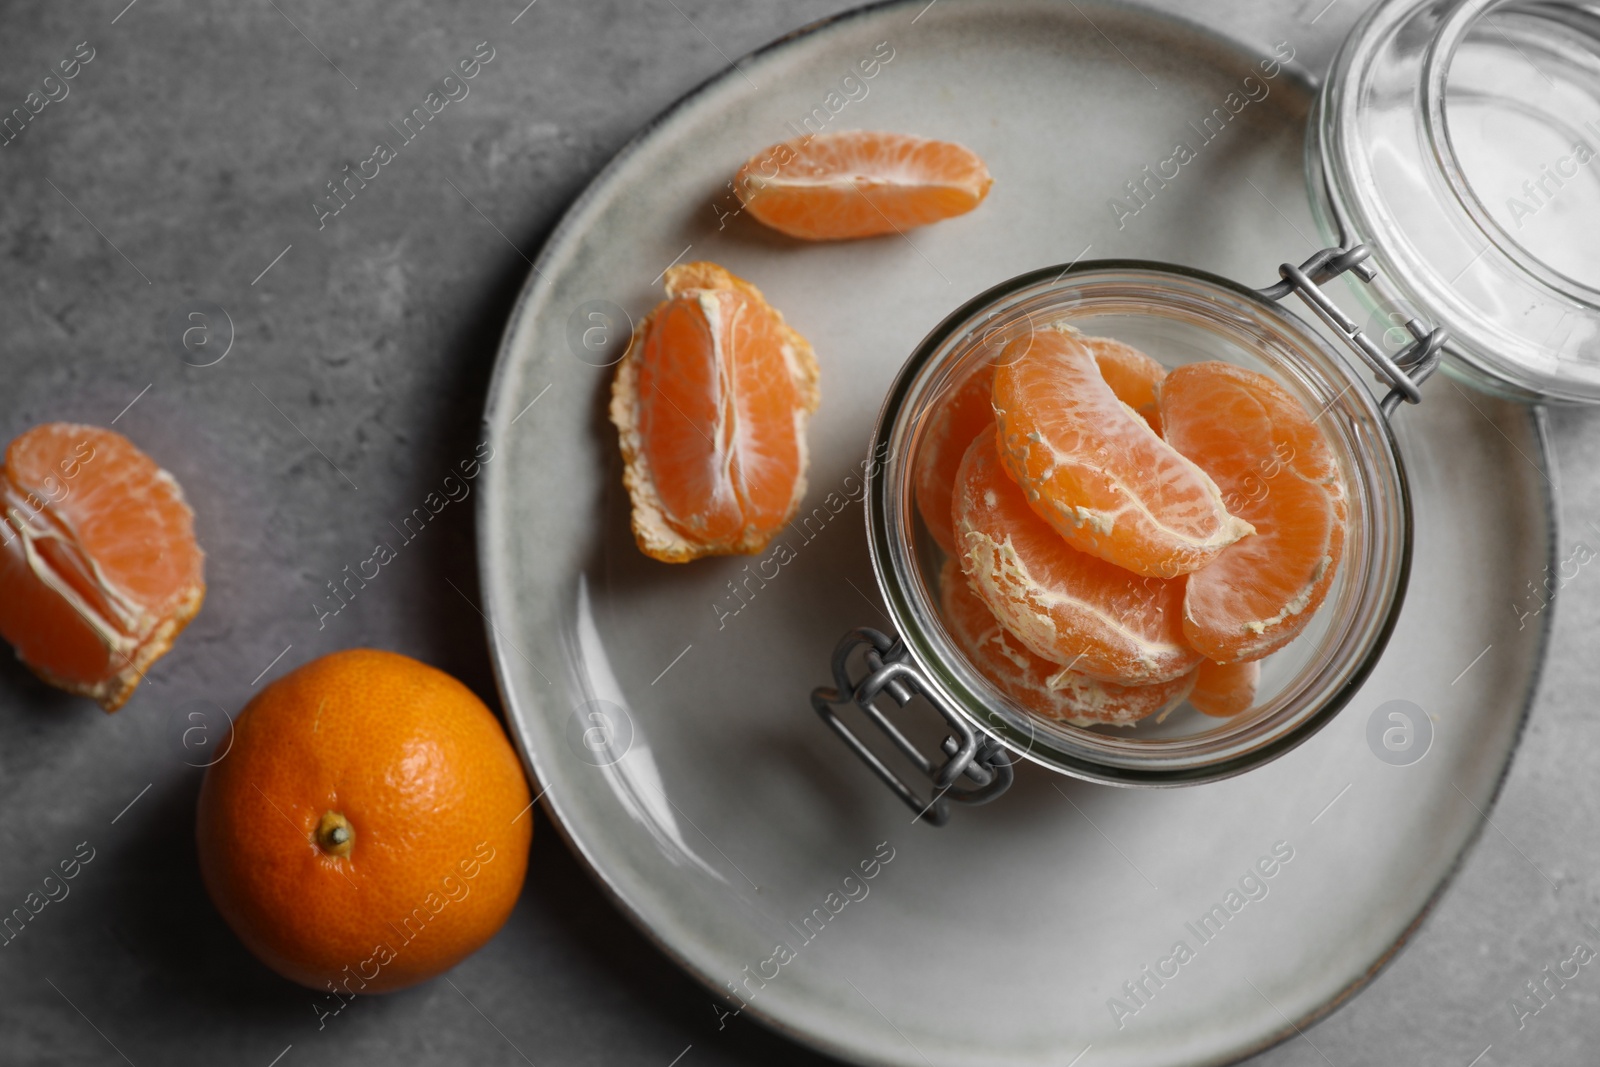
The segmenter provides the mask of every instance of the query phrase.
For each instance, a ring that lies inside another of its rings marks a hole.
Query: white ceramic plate
[[[1507,765],[1537,679],[1548,613],[1509,625],[1551,557],[1550,491],[1540,427],[1530,410],[1431,381],[1423,405],[1397,415],[1415,497],[1417,548],[1407,604],[1384,660],[1339,719],[1308,743],[1269,767],[1217,785],[1154,792],[1090,787],[1025,764],[1011,793],[939,830],[919,825],[839,743],[807,706],[837,638],[853,624],[883,625],[857,501],[787,536],[795,557],[775,571],[745,557],[671,566],[645,559],[631,542],[615,437],[604,417],[612,359],[626,341],[616,308],[636,318],[661,298],[656,278],[673,259],[711,258],[759,285],[819,352],[824,402],[812,428],[810,513],[859,468],[885,386],[921,336],[966,297],[1022,271],[1083,256],[1163,258],[1264,285],[1315,248],[1300,162],[1309,91],[1286,70],[1262,79],[1257,54],[1141,8],[1080,2],[915,4],[869,8],[782,40],[691,94],[632,142],[581,197],[548,245],[509,326],[485,417],[497,450],[479,515],[483,587],[505,707],[551,816],[620,907],[691,972],[767,1023],[839,1057],[870,1064],[1149,1065],[1225,1063],[1289,1036],[1352,992],[1405,940],[1474,838]],[[726,183],[742,159],[831,107],[828,128],[887,128],[962,141],[988,160],[996,186],[977,212],[902,237],[807,246],[734,216]],[[1368,745],[1369,720],[1391,699],[1423,708],[1434,737],[1424,759],[1406,767],[1383,762]],[[1108,206],[1183,140],[1197,156],[1131,217]],[[1206,143],[1197,127],[1235,91],[1254,96]],[[1244,888],[1260,899],[1227,896],[1274,849],[1293,858]],[[1190,926],[1242,900],[1205,943]],[[875,77],[843,80],[876,53]],[[1485,485],[1496,486],[1502,507],[1483,508]],[[1182,940],[1192,957],[1163,965]],[[1172,974],[1158,987],[1144,967]],[[1143,1003],[1123,986],[1143,981]]]

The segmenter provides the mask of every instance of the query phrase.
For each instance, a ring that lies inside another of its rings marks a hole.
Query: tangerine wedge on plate
[[[819,400],[818,367],[811,347],[751,285],[712,262],[695,262],[669,268],[664,275],[667,298],[640,322],[614,377],[610,416],[619,433],[635,537],[643,553],[667,562],[683,562],[703,556],[759,553],[794,514],[805,492],[807,460],[806,425]]]
[[[792,237],[813,240],[846,239],[894,233],[969,212],[984,199],[993,180],[978,155],[958,144],[891,132],[855,131],[806,136],[774,145],[751,157],[738,171],[733,185],[743,204],[757,220]]]
[[[1075,548],[1141,575],[1170,578],[1202,568],[1229,545],[1253,532],[1249,523],[1227,511],[1221,490],[1202,468],[1154,431],[1149,422],[1114,392],[1085,338],[1071,327],[1056,323],[1010,342],[996,372],[993,396],[1005,469],[1022,488],[1032,508]]]
[[[1222,488],[1230,506],[1258,532],[1223,550],[1214,561],[1187,577],[1183,629],[1189,644],[1210,659],[1224,663],[1258,659],[1286,645],[1300,633],[1327,595],[1343,552],[1346,514],[1345,495],[1332,450],[1304,407],[1269,377],[1241,367],[1216,361],[1186,365],[1169,373],[1160,390],[1161,415],[1168,442],[1198,463]]]
[[[1222,664],[1206,660],[1197,669],[1194,687],[1188,698],[1191,704],[1202,713],[1216,717],[1232,717],[1253,706],[1260,676],[1260,663],[1256,661]]]
[[[1073,547],[1032,510],[1021,488],[1003,470],[994,435],[980,434],[968,449],[956,476],[953,511],[962,567],[979,598],[1012,635],[1036,655],[1083,674],[1125,685],[1145,685],[1175,680],[1198,666],[1202,657],[1186,645],[1182,626],[1183,580],[1139,576]]]
[[[931,536],[948,555],[956,551],[950,516],[951,490],[960,461],[975,435],[985,430],[993,431],[996,423],[992,399],[995,363],[981,363],[935,404],[920,450],[915,479],[916,502]],[[1165,372],[1159,363],[1138,350],[1107,338],[1085,339],[1104,377],[1120,400],[1139,411],[1157,432],[1156,390]]]
[[[1100,681],[1037,656],[1007,631],[973,590],[954,559],[947,560],[941,573],[941,608],[953,638],[975,667],[1011,698],[1039,715],[1080,726],[1127,725],[1180,704],[1196,684],[1195,670],[1172,681],[1145,686],[1126,686]]]
[[[204,596],[203,556],[193,533],[193,515],[176,480],[119,433],[92,426],[52,422],[31,429],[9,443],[0,475],[0,501],[5,513],[0,528],[0,634],[15,647],[19,659],[47,683],[96,700],[107,712],[118,710],[199,609]]]

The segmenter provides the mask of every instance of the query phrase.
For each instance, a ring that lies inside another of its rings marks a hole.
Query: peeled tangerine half
[[[1126,686],[1098,680],[1037,656],[1005,629],[971,588],[955,560],[947,560],[941,573],[942,610],[953,637],[974,665],[1011,698],[1035,713],[1083,727],[1099,724],[1129,725],[1151,715],[1177,706],[1188,696],[1196,681],[1195,670],[1171,681],[1144,686]]]
[[[1139,576],[1072,547],[1031,509],[1022,491],[1003,470],[993,434],[982,434],[972,442],[957,473],[952,514],[961,551],[960,564],[974,591],[1001,624],[1034,654],[1081,674],[1125,685],[1146,685],[1177,680],[1198,666],[1202,657],[1185,644],[1182,623],[1183,580]]]
[[[1214,561],[1188,577],[1182,629],[1190,645],[1212,660],[1227,663],[1259,659],[1286,645],[1298,635],[1325,598],[1343,553],[1346,514],[1345,493],[1329,443],[1303,407],[1278,384],[1258,373],[1223,362],[1202,362],[1181,367],[1169,373],[1160,390],[1160,408],[1168,441],[1202,467],[1221,487],[1231,509],[1254,526],[1257,534],[1224,549]]]
[[[193,515],[176,480],[119,433],[91,426],[51,422],[28,431],[9,443],[0,476],[4,521],[0,526],[0,631],[26,665],[49,684],[94,699],[109,713],[118,709],[201,606],[204,595],[203,556],[193,533]]]
[[[982,363],[935,403],[920,449],[915,482],[916,502],[931,536],[947,554],[955,554],[955,543],[950,511],[955,473],[968,446],[980,431],[993,431],[996,422],[992,399],[995,363]],[[1108,384],[1120,400],[1141,412],[1154,429],[1157,425],[1156,390],[1165,372],[1158,362],[1128,345],[1106,338],[1084,338]]]
[[[610,416],[619,433],[636,542],[644,553],[665,562],[685,562],[702,556],[759,553],[794,514],[806,490],[806,424],[819,402],[818,368],[811,346],[753,286],[711,262],[695,262],[669,268],[664,277],[668,298],[640,322],[614,377]]]
[[[1253,532],[1250,523],[1230,512],[1215,481],[1177,446],[1158,435],[1146,418],[1118,396],[1095,358],[1090,340],[1065,324],[1054,324],[1012,341],[1001,358],[992,393],[1005,469],[1024,490],[1030,506],[1075,548],[1141,575],[1170,578],[1200,569],[1230,545]]]
[[[812,240],[846,239],[894,233],[972,211],[985,197],[993,179],[980,157],[962,145],[892,132],[852,131],[805,136],[772,146],[754,155],[740,168],[734,180],[735,191],[752,215],[766,225],[794,237]]]

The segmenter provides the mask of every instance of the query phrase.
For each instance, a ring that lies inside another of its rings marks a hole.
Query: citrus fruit
[[[969,212],[982,202],[993,180],[978,155],[958,144],[891,132],[855,131],[806,136],[774,145],[748,159],[734,178],[735,192],[752,215],[765,225],[794,237],[812,240],[856,238],[898,232]]]
[[[232,929],[255,955],[279,974],[314,989],[353,994],[389,991],[417,983],[447,970],[487,942],[509,916],[524,880],[533,820],[523,770],[495,717],[473,693],[449,675],[405,656],[364,648],[325,655],[270,684],[239,714],[227,754],[207,770],[198,804],[197,833],[200,867],[210,896]]]
[[[955,552],[954,535],[950,517],[951,489],[959,463],[972,439],[983,430],[993,430],[996,423],[992,402],[995,363],[980,363],[934,404],[920,448],[915,477],[916,503],[932,538],[948,555]],[[1156,388],[1165,372],[1159,363],[1134,348],[1109,339],[1094,338],[1089,347],[1107,381],[1120,400],[1141,412],[1156,429]]]
[[[1072,547],[1032,510],[1022,491],[1003,470],[994,435],[980,434],[971,444],[957,473],[952,508],[962,567],[974,591],[1005,628],[1036,655],[1083,674],[1125,685],[1145,685],[1177,679],[1199,665],[1201,657],[1184,643],[1181,617],[1183,580],[1139,576]]]
[[[1256,661],[1222,664],[1207,660],[1197,667],[1195,685],[1187,698],[1195,708],[1205,714],[1217,717],[1230,717],[1248,709],[1253,705],[1260,675],[1260,664]]]
[[[708,555],[759,553],[795,513],[806,488],[806,424],[819,401],[817,365],[811,347],[751,285],[711,262],[693,262],[665,271],[666,298],[640,322],[614,377],[610,416],[619,432],[635,537],[642,551],[660,561],[681,562]]]
[[[1256,534],[1223,550],[1212,563],[1189,576],[1184,605],[1184,632],[1190,645],[1212,660],[1227,662],[1257,659],[1279,649],[1297,636],[1326,597],[1342,555],[1347,511],[1334,453],[1302,405],[1271,379],[1253,371],[1223,362],[1202,362],[1174,369],[1161,386],[1160,407],[1168,442],[1199,464],[1221,487],[1234,512],[1254,526]]]
[[[1011,342],[996,372],[993,397],[1005,469],[1024,491],[1032,508],[1077,549],[1142,575],[1170,578],[1201,568],[1226,547],[1252,532],[1249,523],[1227,512],[1219,487],[1202,469],[1154,431],[1146,419],[1116,396],[1083,336],[1059,323]]]
[[[1037,656],[1013,636],[998,621],[972,589],[955,560],[947,560],[941,573],[941,608],[952,635],[971,663],[1003,692],[1034,713],[1080,726],[1127,725],[1183,702],[1195,684],[1195,671],[1168,682],[1145,686],[1126,686],[1100,681]]]
[[[995,422],[991,401],[993,365],[981,364],[936,402],[919,449],[914,478],[916,504],[931,537],[948,555],[957,552],[951,514],[952,491],[957,470],[968,446],[979,433],[993,430]]]
[[[194,537],[193,515],[176,480],[119,433],[93,426],[51,422],[22,433],[7,446],[0,483],[4,520],[0,525],[0,634],[13,645],[20,660],[47,683],[96,700],[108,713],[119,708],[199,609],[204,596],[203,555]]]
[[[1158,388],[1166,373],[1161,364],[1136,348],[1111,338],[1086,336],[1079,334],[1077,338],[1094,358],[1096,365],[1105,381],[1119,400],[1140,414],[1159,437],[1162,433],[1157,406]]]

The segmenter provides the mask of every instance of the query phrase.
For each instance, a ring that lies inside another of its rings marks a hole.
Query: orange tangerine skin
[[[446,971],[487,942],[508,919],[523,886],[534,817],[520,762],[491,711],[459,681],[414,659],[385,651],[358,649],[325,655],[271,683],[238,715],[227,753],[207,770],[199,796],[196,831],[201,874],[212,901],[247,948],[276,973],[315,990],[344,996],[402,989]],[[319,823],[328,811],[344,817],[353,836],[347,855],[330,854],[315,840]]]
[[[1001,625],[968,583],[955,560],[947,560],[941,573],[941,608],[951,634],[971,663],[1004,693],[1038,715],[1080,726],[1109,725],[1124,726],[1179,705],[1189,694],[1197,681],[1194,670],[1176,680],[1147,686],[1126,686],[1100,681],[1037,656]]]
[[[961,549],[960,564],[974,591],[1010,634],[1036,655],[1091,677],[1124,685],[1148,685],[1176,680],[1198,666],[1201,656],[1185,644],[1181,618],[1183,581],[1139,576],[1072,547],[1033,511],[1022,491],[1003,470],[994,436],[983,434],[973,441],[957,473],[952,514]]]
[[[819,401],[817,364],[810,345],[765,300],[759,290],[712,263],[696,262],[670,268],[664,276],[668,298],[640,322],[614,378],[610,416],[618,430],[625,465],[624,480],[633,504],[632,525],[640,549],[665,562],[683,562],[707,555],[759,553],[793,516],[805,492],[808,455],[804,431]]]
[[[808,240],[849,239],[895,233],[969,212],[984,200],[993,180],[979,156],[959,144],[888,132],[852,131],[806,136],[768,147],[744,163],[734,179],[734,189],[749,212],[762,223],[787,235]]]
[[[1259,661],[1221,664],[1206,660],[1197,668],[1195,684],[1188,698],[1196,710],[1213,717],[1230,717],[1248,710],[1254,703],[1260,675]]]
[[[1170,578],[1202,568],[1229,545],[1252,532],[1251,525],[1228,512],[1217,484],[1198,466],[1163,438],[1114,392],[1080,333],[1059,323],[1012,342],[996,374],[993,397],[1005,470],[1022,487],[1032,508],[1075,548],[1141,575]]]
[[[1299,635],[1328,594],[1342,556],[1346,518],[1345,493],[1331,448],[1304,408],[1278,384],[1256,372],[1223,362],[1204,362],[1175,369],[1162,384],[1160,407],[1169,442],[1199,463],[1217,482],[1234,510],[1253,525],[1257,534],[1225,549],[1210,565],[1188,577],[1184,608],[1184,631],[1190,644],[1212,660],[1227,663],[1258,659],[1283,647]]]
[[[19,658],[47,683],[96,700],[107,712],[118,710],[199,609],[204,598],[203,555],[194,536],[193,515],[176,480],[119,433],[93,426],[51,422],[31,429],[9,443],[0,475],[0,634],[13,645]]]
[[[950,556],[957,551],[950,516],[951,490],[957,469],[968,446],[978,433],[993,430],[996,420],[992,402],[995,362],[983,362],[935,403],[921,446],[915,480],[916,503],[932,538]],[[1107,338],[1084,339],[1108,383],[1122,401],[1141,412],[1157,432],[1156,389],[1165,372],[1159,363],[1133,348]]]

